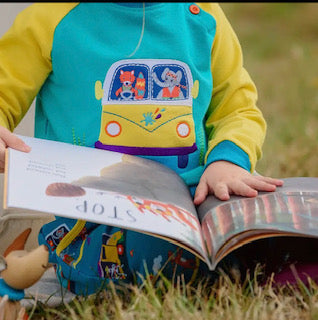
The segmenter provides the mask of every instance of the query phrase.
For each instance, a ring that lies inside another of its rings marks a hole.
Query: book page
[[[318,237],[318,178],[286,178],[283,187],[277,188],[276,192],[268,193],[260,193],[256,198],[231,197],[231,200],[223,202],[210,197],[203,206],[199,209],[199,215],[202,220],[202,226],[203,234],[207,244],[208,252],[211,257],[214,266],[227,254],[234,249],[248,242],[265,237],[291,235],[299,236]]]
[[[24,153],[9,148],[6,175],[6,191],[5,208],[12,210],[26,210],[50,213],[59,216],[90,221],[144,232],[168,238],[187,246],[204,258],[205,254],[199,223],[191,197],[187,187],[179,176],[172,170],[156,162],[138,157],[109,151],[77,146],[65,143],[20,136],[32,149],[30,153]]]

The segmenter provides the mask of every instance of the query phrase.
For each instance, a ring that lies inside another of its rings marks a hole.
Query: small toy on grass
[[[3,256],[0,256],[0,320],[24,320],[29,318],[25,310],[21,305],[20,302],[24,297],[24,289],[30,287],[40,279],[49,266],[48,261],[49,254],[48,249],[44,244],[29,252],[24,250],[24,246],[31,231],[30,227],[21,233],[6,250]]]

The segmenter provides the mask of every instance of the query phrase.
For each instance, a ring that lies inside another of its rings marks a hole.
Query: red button
[[[196,5],[191,5],[189,8],[189,9],[191,13],[196,15],[200,12],[200,8]]]

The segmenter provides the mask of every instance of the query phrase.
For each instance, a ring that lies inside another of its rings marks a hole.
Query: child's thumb
[[[31,149],[25,142],[7,129],[3,127],[1,127],[0,130],[0,137],[5,144],[6,147],[9,147],[20,151],[29,152]]]

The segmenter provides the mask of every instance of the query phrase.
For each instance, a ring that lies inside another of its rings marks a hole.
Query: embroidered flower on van
[[[158,107],[154,113],[153,112],[143,113],[143,115],[144,119],[139,122],[145,122],[145,126],[151,125],[155,123],[158,118],[159,120],[162,116],[162,114],[160,113],[165,111],[165,108],[161,109],[161,111]]]
[[[151,112],[147,112],[149,113],[144,113],[143,115],[144,119],[139,122],[142,122],[140,123],[145,122],[145,126],[151,125],[155,123],[154,114]]]

